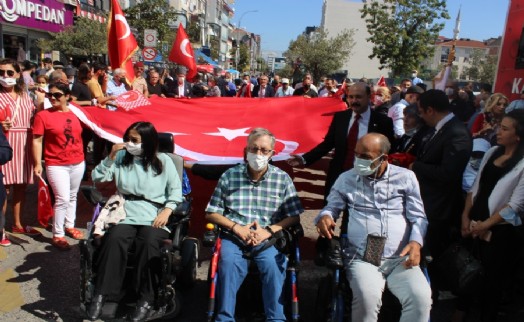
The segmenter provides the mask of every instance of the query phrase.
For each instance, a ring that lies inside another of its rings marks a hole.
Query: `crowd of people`
[[[435,265],[449,246],[459,238],[479,240],[481,250],[480,258],[486,269],[481,298],[484,319],[491,322],[500,308],[499,301],[511,299],[522,249],[515,257],[514,246],[523,244],[522,220],[524,213],[524,105],[519,100],[511,103],[503,93],[492,93],[491,86],[485,84],[476,96],[470,84],[459,89],[457,82],[449,81],[444,91],[427,88],[415,72],[396,86],[373,86],[365,79],[354,82],[348,78],[341,84],[328,76],[316,82],[308,72],[299,81],[272,75],[243,75],[241,79],[217,69],[211,74],[198,74],[189,81],[184,65],[171,69],[148,67],[141,62],[134,63],[135,80],[130,84],[123,69],[112,70],[102,63],[67,66],[46,58],[39,68],[30,62],[21,63],[8,59],[0,60],[0,160],[4,186],[12,196],[12,234],[41,235],[38,230],[21,222],[27,185],[44,172],[55,195],[52,245],[62,250],[71,249],[66,236],[76,239],[84,238],[83,232],[75,228],[76,198],[81,181],[87,178],[86,166],[96,166],[91,174],[94,181],[116,180],[118,190],[125,194],[139,194],[142,184],[154,177],[146,198],[167,204],[158,215],[148,200],[130,201],[137,205],[112,233],[107,234],[100,267],[104,270],[96,284],[99,300],[89,314],[99,316],[103,298],[120,287],[119,266],[113,259],[136,236],[144,236],[152,244],[165,237],[165,218],[181,199],[179,179],[166,177],[174,173],[170,163],[157,156],[156,130],[148,123],[133,124],[124,135],[125,144],[110,144],[85,128],[69,108],[69,103],[113,110],[118,106],[117,97],[130,90],[138,91],[146,97],[185,98],[221,97],[261,98],[299,96],[310,98],[333,97],[344,101],[349,109],[335,113],[323,141],[304,155],[292,155],[288,162],[293,167],[307,167],[333,151],[325,186],[325,206],[315,220],[319,236],[330,239],[335,235],[335,220],[341,217],[346,272],[353,291],[353,321],[375,321],[381,304],[380,298],[385,284],[401,301],[403,321],[427,321],[432,304],[442,293],[443,277]],[[268,129],[256,129],[249,135],[244,156],[247,163],[231,168],[222,176],[207,208],[207,219],[227,231],[222,246],[224,271],[221,275],[228,287],[217,291],[229,299],[219,303],[218,321],[231,320],[235,304],[226,294],[235,294],[245,274],[240,248],[246,246],[256,248],[277,231],[295,223],[303,210],[290,177],[268,162],[274,154],[275,138]],[[264,303],[267,315],[276,321],[284,319],[278,291],[282,286],[283,261],[269,248],[260,253],[259,260],[264,276]],[[136,310],[141,317],[154,296],[151,282],[137,281],[144,302]],[[0,222],[0,246],[11,245],[4,227],[6,209],[5,190],[0,190],[3,212]],[[460,322],[472,302],[461,298],[462,305],[453,316]],[[428,284],[419,266],[422,259],[427,261],[432,283]],[[406,163],[394,163],[392,155],[410,155]],[[134,172],[133,178],[147,177],[147,181],[127,182],[127,172]],[[93,160],[85,159],[92,140]],[[280,204],[269,195],[276,194],[285,197]],[[368,254],[368,249],[377,247],[379,254]]]

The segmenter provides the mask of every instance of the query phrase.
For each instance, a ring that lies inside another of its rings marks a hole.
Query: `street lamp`
[[[244,16],[249,13],[254,13],[259,11],[257,10],[250,10],[245,12],[240,16],[239,20],[239,24],[238,24],[236,36],[237,46],[235,54],[235,67],[238,72],[239,54],[240,43],[239,36],[239,30],[241,27],[241,23]]]

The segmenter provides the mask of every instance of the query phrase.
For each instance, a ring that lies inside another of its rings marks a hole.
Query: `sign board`
[[[157,45],[158,39],[158,35],[156,30],[152,29],[145,29],[144,32],[144,47],[151,47],[155,48]]]
[[[146,47],[142,50],[142,54],[144,61],[151,62],[155,61],[155,59],[158,53],[156,49],[151,47]]]

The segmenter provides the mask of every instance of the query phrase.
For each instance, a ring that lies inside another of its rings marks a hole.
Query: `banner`
[[[344,102],[336,98],[311,98],[297,97],[273,98],[219,98],[181,99],[153,97],[149,99],[152,105],[139,107],[126,112],[122,110],[112,111],[95,107],[80,107],[70,104],[70,108],[79,118],[84,123],[98,135],[112,142],[121,142],[125,130],[133,123],[139,121],[148,121],[154,124],[158,132],[169,132],[175,135],[175,152],[189,161],[195,161],[213,164],[231,164],[243,162],[243,152],[248,134],[254,127],[263,127],[269,129],[276,137],[275,155],[272,160],[287,160],[291,154],[305,153],[322,141],[331,122],[333,113],[347,108]]]

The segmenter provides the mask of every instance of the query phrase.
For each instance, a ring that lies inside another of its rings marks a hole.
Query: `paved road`
[[[67,252],[58,251],[49,244],[52,236],[50,232],[41,229],[43,236],[36,238],[25,236],[11,235],[13,246],[6,248],[0,248],[0,321],[83,321],[82,315],[79,311],[79,251],[77,245]],[[305,259],[301,264],[299,278],[300,313],[304,322],[313,322],[317,289],[320,277],[326,274],[325,268],[316,267],[312,262],[316,234],[312,221],[322,204],[324,173],[318,170],[294,170],[294,180],[306,210],[302,220],[306,236],[301,242],[301,248]],[[208,289],[206,280],[209,261],[209,251],[204,249],[202,253],[202,264],[198,273],[198,282],[194,288],[183,293],[182,313],[176,321],[191,322],[205,321]],[[192,178],[195,204],[192,232],[197,237],[201,236],[203,221],[202,210],[214,185]],[[36,225],[36,185],[27,188],[27,206],[23,215],[24,223]],[[441,301],[435,304],[432,321],[448,321],[453,305],[453,301]],[[90,218],[92,207],[79,195],[77,227],[84,227]],[[112,185],[98,185],[105,193],[111,193]],[[7,227],[11,225],[10,214]],[[319,169],[326,165],[319,164]],[[76,241],[70,240],[73,245]]]

